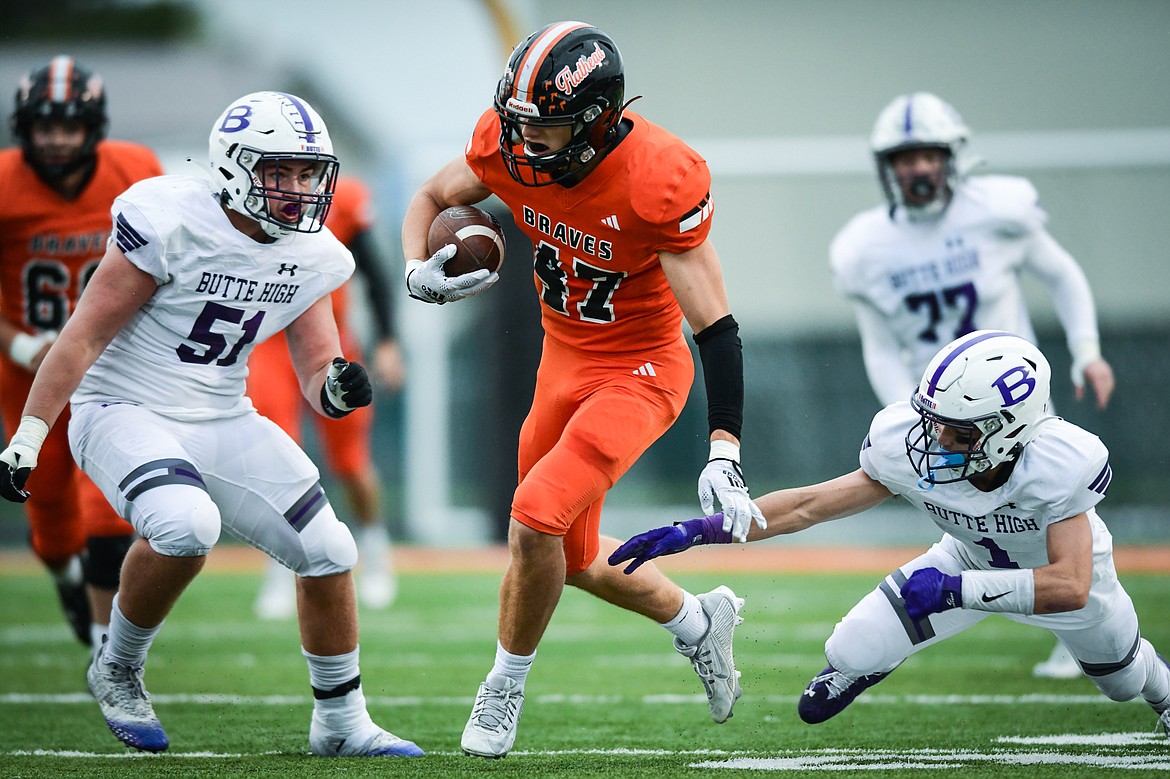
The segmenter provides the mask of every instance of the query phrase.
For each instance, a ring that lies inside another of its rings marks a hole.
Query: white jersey
[[[1034,342],[1035,337],[1019,278],[1023,270],[1035,274],[1049,290],[1071,345],[1098,341],[1095,311],[1088,283],[1077,263],[1045,230],[1047,215],[1038,205],[1036,189],[1023,177],[981,176],[965,179],[938,220],[913,222],[883,206],[858,214],[838,234],[831,245],[830,260],[836,288],[856,305],[870,381],[882,404],[908,399],[923,371],[940,346],[976,329],[993,329],[1012,332]]]
[[[861,467],[872,478],[925,514],[953,541],[950,546],[969,568],[983,570],[1011,568],[1034,569],[1048,564],[1047,529],[1050,524],[1085,513],[1088,517],[1093,539],[1094,577],[1088,606],[1075,613],[1077,620],[1112,607],[1106,601],[1115,580],[1112,563],[1112,537],[1093,507],[1103,499],[1112,477],[1107,449],[1098,437],[1062,419],[1052,418],[1042,423],[1037,436],[1025,446],[1006,484],[990,492],[983,492],[966,481],[934,485],[922,482],[906,454],[905,439],[907,432],[922,421],[908,401],[888,406],[875,416],[859,456]]]
[[[190,421],[234,416],[248,412],[253,406],[245,394],[246,362],[253,346],[285,328],[318,300],[343,284],[355,270],[351,253],[326,229],[314,234],[295,233],[264,245],[238,231],[229,221],[205,178],[165,175],[135,184],[113,202],[112,211],[114,229],[111,238],[135,266],[152,276],[160,284],[151,298],[133,315],[86,374],[71,402],[130,402],[175,419]]]

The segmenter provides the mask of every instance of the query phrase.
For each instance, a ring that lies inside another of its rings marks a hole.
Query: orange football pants
[[[681,332],[679,339],[668,347],[650,351],[605,355],[577,350],[545,335],[532,408],[521,429],[519,443],[519,485],[513,498],[512,518],[536,531],[563,536],[567,577],[585,570],[598,555],[600,517],[605,495],[640,455],[674,423],[685,405],[694,377],[694,362]]]
[[[86,548],[88,537],[129,536],[134,532],[132,527],[117,514],[100,491],[80,469],[72,457],[68,440],[69,409],[67,407],[50,431],[38,456],[38,464],[29,477],[26,488],[31,495],[24,505],[30,528],[31,547],[39,559],[52,567],[62,564]],[[0,358],[0,405],[6,441],[18,428],[24,405],[34,376],[6,358]]]
[[[285,334],[281,332],[256,346],[248,360],[247,392],[257,412],[273,421],[298,443],[302,443],[301,416],[307,407],[288,352]],[[311,412],[316,421],[316,432],[329,469],[339,477],[353,477],[367,469],[371,461],[370,436],[373,420],[372,407],[364,407],[336,421]],[[343,332],[343,350],[348,359],[361,361],[360,354],[350,338]]]

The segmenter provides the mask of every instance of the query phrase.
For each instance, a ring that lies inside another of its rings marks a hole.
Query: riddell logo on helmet
[[[558,90],[567,95],[571,95],[574,88],[580,85],[594,70],[604,65],[606,53],[596,41],[594,51],[587,56],[582,55],[577,61],[575,68],[564,67],[556,76],[555,81]]]

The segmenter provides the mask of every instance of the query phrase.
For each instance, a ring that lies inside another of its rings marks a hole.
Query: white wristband
[[[740,461],[740,449],[739,445],[724,439],[718,439],[710,442],[709,460],[722,459],[729,460],[738,464]]]
[[[1032,569],[980,571],[970,570],[963,571],[961,575],[963,608],[990,612],[1013,613],[1030,615],[1034,613],[1034,573]]]
[[[9,444],[26,446],[39,453],[49,431],[48,423],[38,417],[26,415],[22,417],[18,427]]]
[[[13,336],[9,349],[9,356],[13,361],[26,368],[31,368],[32,362],[45,345],[54,341],[56,336],[55,332],[50,331],[34,335],[19,332]]]
[[[1084,371],[1087,366],[1101,357],[1099,342],[1094,340],[1082,340],[1070,344],[1070,353],[1072,357],[1070,372],[1074,386],[1082,386],[1084,379]]]

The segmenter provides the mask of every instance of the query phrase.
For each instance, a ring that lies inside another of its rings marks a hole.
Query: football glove
[[[498,273],[482,269],[454,277],[447,276],[443,268],[444,263],[455,255],[457,247],[453,244],[446,244],[427,260],[410,259],[406,264],[406,280],[409,296],[425,302],[439,304],[461,300],[485,291],[497,282],[499,278]]]
[[[29,492],[23,489],[31,472],[37,465],[38,455],[49,430],[48,425],[41,419],[31,416],[23,416],[21,421],[7,448],[0,452],[0,496],[10,501],[23,503],[29,498]]]
[[[901,592],[908,616],[917,621],[931,614],[962,607],[962,591],[961,576],[952,576],[944,574],[936,568],[930,567],[914,571],[901,588]]]
[[[722,531],[724,518],[721,513],[653,529],[634,536],[623,544],[608,557],[609,565],[616,566],[628,560],[632,562],[622,571],[628,575],[649,560],[662,556],[682,552],[696,545],[732,542],[730,534]]]
[[[321,405],[326,414],[333,418],[341,418],[358,408],[369,405],[372,400],[372,387],[368,376],[363,366],[356,362],[347,362],[343,357],[335,357],[321,389]]]
[[[751,500],[739,462],[739,447],[728,441],[718,440],[711,443],[710,457],[698,480],[698,495],[702,511],[707,515],[713,514],[717,498],[724,516],[723,530],[730,533],[737,542],[746,542],[752,521],[761,529],[767,528],[767,522],[758,506]]]

